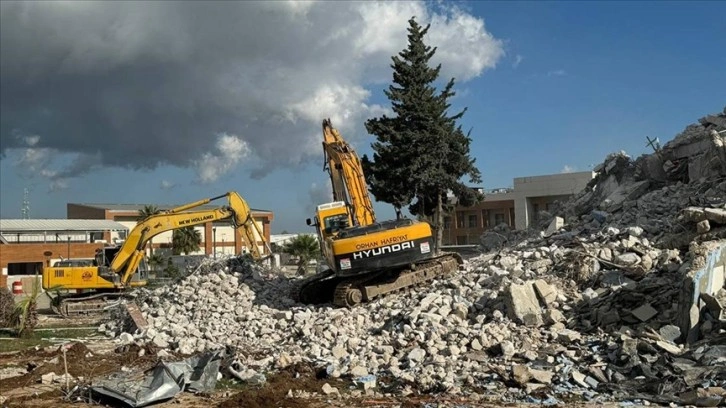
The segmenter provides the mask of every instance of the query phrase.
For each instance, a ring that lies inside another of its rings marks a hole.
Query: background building
[[[554,202],[566,200],[580,191],[593,179],[596,173],[589,171],[549,175],[522,177],[513,179],[513,188],[496,189],[485,192],[485,199],[481,202],[474,206],[466,207],[457,206],[452,214],[445,217],[444,224],[443,245],[459,245],[478,244],[480,235],[488,229],[500,224],[505,224],[516,229],[526,229],[532,222],[536,222],[536,218],[539,211],[548,211]]]
[[[88,219],[111,220],[127,227],[129,231],[136,226],[139,216],[139,211],[144,208],[146,204],[106,204],[84,203],[67,203],[67,219]],[[244,246],[240,231],[235,231],[230,221],[218,221],[210,222],[193,227],[200,233],[202,240],[199,251],[192,254],[201,255],[226,254],[231,255],[241,253]],[[271,233],[271,223],[273,219],[273,212],[264,210],[252,209],[253,218],[262,231],[265,239],[269,244]],[[172,237],[173,231],[168,231],[154,237],[151,241],[155,252],[165,255],[172,255]],[[110,231],[104,238],[107,242],[118,244],[127,237],[123,231]],[[218,208],[218,205],[208,204],[194,208],[197,210],[206,210]],[[257,243],[260,250],[264,253],[268,252],[259,236],[257,236]],[[155,205],[160,210],[167,210],[176,207],[176,205]]]
[[[0,285],[10,285],[12,281],[19,280],[23,281],[23,287],[30,288],[34,274],[42,272],[43,265],[52,265],[56,262],[65,259],[94,259],[96,250],[104,246],[104,236],[111,234],[124,234],[128,232],[128,227],[111,220],[96,220],[78,219],[74,220],[60,219],[0,219]]]

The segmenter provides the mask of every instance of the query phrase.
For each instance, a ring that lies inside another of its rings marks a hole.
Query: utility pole
[[[28,187],[24,188],[23,198],[21,210],[22,219],[29,219],[30,215],[30,209],[29,192]]]

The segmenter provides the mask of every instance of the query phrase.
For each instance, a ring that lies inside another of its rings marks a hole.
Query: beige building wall
[[[537,211],[546,210],[547,204],[560,200],[566,199],[582,190],[595,176],[594,171],[557,174],[514,178],[514,184],[516,229],[526,229],[535,219]]]
[[[536,221],[536,215],[539,211],[548,210],[555,201],[563,201],[585,188],[595,175],[595,172],[584,172],[568,173],[514,178],[513,189],[499,189],[494,192],[486,192],[484,201],[472,207],[457,207],[453,213],[445,218],[444,233],[444,245],[455,245],[478,244],[480,235],[485,231],[502,223],[506,224],[516,229],[526,229],[532,223]]]

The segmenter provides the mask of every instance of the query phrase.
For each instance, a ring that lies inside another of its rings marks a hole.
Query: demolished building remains
[[[586,401],[637,400],[705,406],[724,404],[726,379],[726,291],[723,280],[726,267],[726,108],[722,113],[706,116],[654,152],[633,160],[622,152],[609,155],[595,170],[598,174],[582,192],[538,218],[544,222],[526,231],[497,230],[482,236],[483,255],[467,260],[461,269],[449,277],[349,309],[297,304],[288,294],[295,281],[232,259],[205,260],[194,273],[176,283],[153,290],[141,290],[137,301],[147,326],[137,331],[128,328],[123,320],[110,320],[99,329],[126,342],[150,342],[156,347],[187,355],[230,346],[237,349],[237,378],[260,380],[265,373],[303,361],[316,363],[329,377],[348,377],[368,393],[376,393],[376,379],[398,384],[397,394],[440,392],[508,401],[554,402],[579,398]]]

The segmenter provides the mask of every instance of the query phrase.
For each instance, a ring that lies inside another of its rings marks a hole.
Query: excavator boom
[[[134,227],[119,251],[111,263],[110,269],[121,275],[121,286],[126,286],[137,269],[144,255],[144,249],[149,240],[159,234],[168,231],[201,224],[212,221],[231,219],[235,229],[242,227],[242,238],[254,259],[261,259],[262,255],[257,244],[257,237],[261,237],[266,246],[264,236],[258,225],[254,221],[251,210],[244,199],[235,192],[229,192],[227,194],[191,203],[163,212],[149,216]],[[227,196],[229,205],[211,210],[186,211]]]
[[[137,272],[145,254],[146,244],[155,236],[164,232],[221,220],[229,220],[236,230],[241,230],[241,236],[253,259],[258,260],[266,259],[258,245],[260,240],[270,254],[271,251],[262,231],[253,218],[251,209],[243,198],[236,192],[229,192],[223,195],[197,201],[151,215],[140,221],[130,232],[120,248],[105,248],[111,253],[116,252],[110,262],[105,262],[103,257],[97,258],[97,265],[80,267],[50,267],[43,270],[43,288],[47,290],[63,289],[91,291],[85,292],[78,296],[58,296],[53,303],[53,307],[56,312],[63,315],[93,311],[104,306],[103,300],[121,296],[124,289],[135,286],[143,286],[147,282],[138,279]],[[227,205],[212,209],[192,210],[208,203],[226,197]]]
[[[343,201],[352,207],[353,226],[366,226],[374,223],[376,219],[359,157],[353,148],[344,140],[336,129],[332,127],[330,120],[326,118],[323,122],[323,148],[326,158],[326,166],[331,178],[334,201]]]

